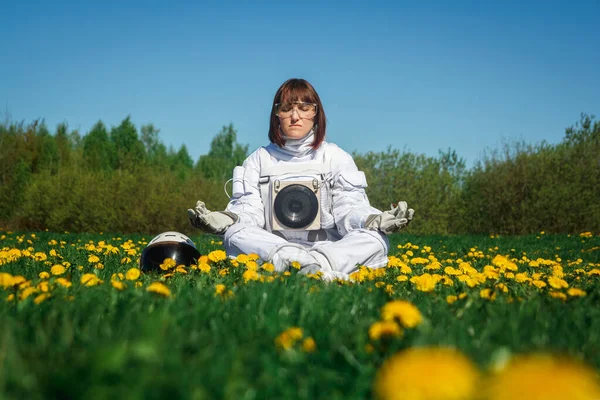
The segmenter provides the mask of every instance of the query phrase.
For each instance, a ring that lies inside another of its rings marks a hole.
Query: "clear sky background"
[[[327,139],[350,152],[384,151],[388,146],[437,157],[438,151],[452,148],[471,165],[489,148],[496,148],[512,140],[561,142],[565,128],[578,121],[581,112],[600,115],[600,1],[310,1],[34,1],[0,1],[0,111],[15,121],[44,118],[52,132],[61,121],[84,134],[101,118],[110,128],[129,115],[137,127],[150,122],[160,129],[160,141],[177,149],[184,143],[195,161],[209,150],[210,142],[223,126],[233,122],[240,143],[249,145],[250,151],[267,142],[269,113],[275,91],[287,78],[300,77],[309,80],[319,92],[328,117]]]

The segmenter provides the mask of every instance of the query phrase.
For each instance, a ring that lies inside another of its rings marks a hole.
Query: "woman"
[[[325,141],[326,117],[320,98],[311,84],[304,79],[290,79],[282,84],[275,94],[270,120],[269,135],[270,144],[258,149],[233,171],[233,194],[225,211],[208,211],[202,201],[198,201],[195,208],[187,211],[193,226],[215,234],[224,235],[224,246],[229,257],[256,252],[264,262],[271,262],[279,272],[287,270],[293,261],[301,264],[301,273],[313,273],[320,271],[324,279],[346,278],[361,265],[373,268],[386,266],[389,243],[386,235],[407,227],[415,212],[403,202],[383,213],[370,205],[364,190],[367,186],[364,173],[358,170],[351,156],[334,144]]]

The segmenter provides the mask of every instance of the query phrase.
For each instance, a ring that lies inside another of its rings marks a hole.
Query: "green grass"
[[[356,284],[326,283],[300,275],[278,277],[272,282],[242,281],[243,266],[235,268],[226,261],[215,264],[208,274],[192,271],[186,275],[177,274],[165,282],[173,294],[167,298],[145,291],[149,283],[162,279],[160,274],[144,274],[139,288],[130,281],[122,292],[110,286],[111,275],[135,266],[136,256],[129,265],[120,264],[124,253],[100,257],[105,269],[96,270],[86,260],[90,253],[81,247],[86,243],[103,241],[117,247],[132,238],[139,252],[151,237],[38,233],[0,233],[0,250],[32,248],[47,254],[54,248],[63,259],[49,256],[50,265],[25,256],[0,266],[0,272],[24,276],[34,287],[42,281],[54,282],[55,278],[39,279],[39,273],[64,260],[72,263],[64,276],[74,283],[70,288],[54,287],[51,297],[37,305],[34,300],[39,292],[20,301],[17,287],[0,288],[0,399],[44,398],[211,399],[315,398],[344,399],[372,397],[372,381],[383,360],[398,351],[411,346],[444,345],[456,347],[485,371],[501,354],[537,351],[568,354],[600,370],[600,276],[574,271],[579,268],[589,273],[600,261],[600,237],[582,238],[577,235],[535,235],[523,237],[441,236],[393,235],[391,255],[403,255],[407,250],[396,245],[415,244],[414,257],[428,255],[420,252],[427,245],[444,266],[460,258],[481,271],[498,254],[519,258],[560,260],[568,285],[586,290],[585,297],[570,297],[565,301],[549,296],[549,288],[541,289],[503,277],[472,288],[456,280],[452,287],[438,283],[434,292],[419,292],[411,282],[397,282],[398,270],[390,267],[384,277]],[[369,326],[380,319],[380,308],[391,299],[407,299],[418,307],[426,321],[414,329],[407,329],[402,337],[377,341],[369,339]],[[315,338],[316,352],[306,353],[299,344],[287,351],[275,347],[275,338],[292,325],[303,328],[304,337]],[[498,293],[495,302],[480,298],[479,291],[500,282],[507,283],[509,293]],[[221,248],[213,236],[192,237],[203,254]],[[81,274],[95,271],[105,283],[90,288],[80,285]],[[224,283],[234,294],[225,298],[215,295],[215,284]],[[548,272],[548,268],[533,268],[518,262],[519,272]],[[445,297],[465,292],[467,297],[449,305]],[[485,254],[483,258],[468,257],[472,248]],[[216,270],[229,266],[229,274],[221,277]],[[422,274],[421,267],[412,266],[412,276]],[[393,284],[394,294],[387,293],[384,284]],[[11,301],[4,300],[12,293],[17,296]],[[47,244],[53,239],[60,243],[53,245]],[[582,258],[578,265],[568,264]]]

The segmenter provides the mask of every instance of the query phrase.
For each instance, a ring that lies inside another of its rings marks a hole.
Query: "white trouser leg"
[[[362,229],[357,229],[351,231],[338,241],[326,243],[321,242],[312,247],[311,253],[318,252],[325,256],[329,262],[332,270],[335,272],[340,272],[344,274],[349,274],[357,270],[358,266],[364,265],[370,268],[380,268],[386,266],[388,261],[389,241],[385,235],[377,231]]]
[[[245,224],[238,223],[230,226],[225,233],[224,238],[224,245],[226,252],[229,257],[235,257],[240,254],[248,254],[253,253],[258,254],[261,260],[273,263],[276,271],[281,272],[287,270],[289,266],[293,261],[297,261],[301,266],[305,266],[318,264],[314,257],[309,254],[308,249],[301,245],[289,242],[284,239],[261,228]]]

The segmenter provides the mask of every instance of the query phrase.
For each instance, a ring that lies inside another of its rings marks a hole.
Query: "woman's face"
[[[278,113],[281,130],[285,136],[291,139],[300,139],[306,136],[314,126],[314,120],[316,113],[316,106],[310,103],[298,102],[294,102],[292,103],[282,104]]]

